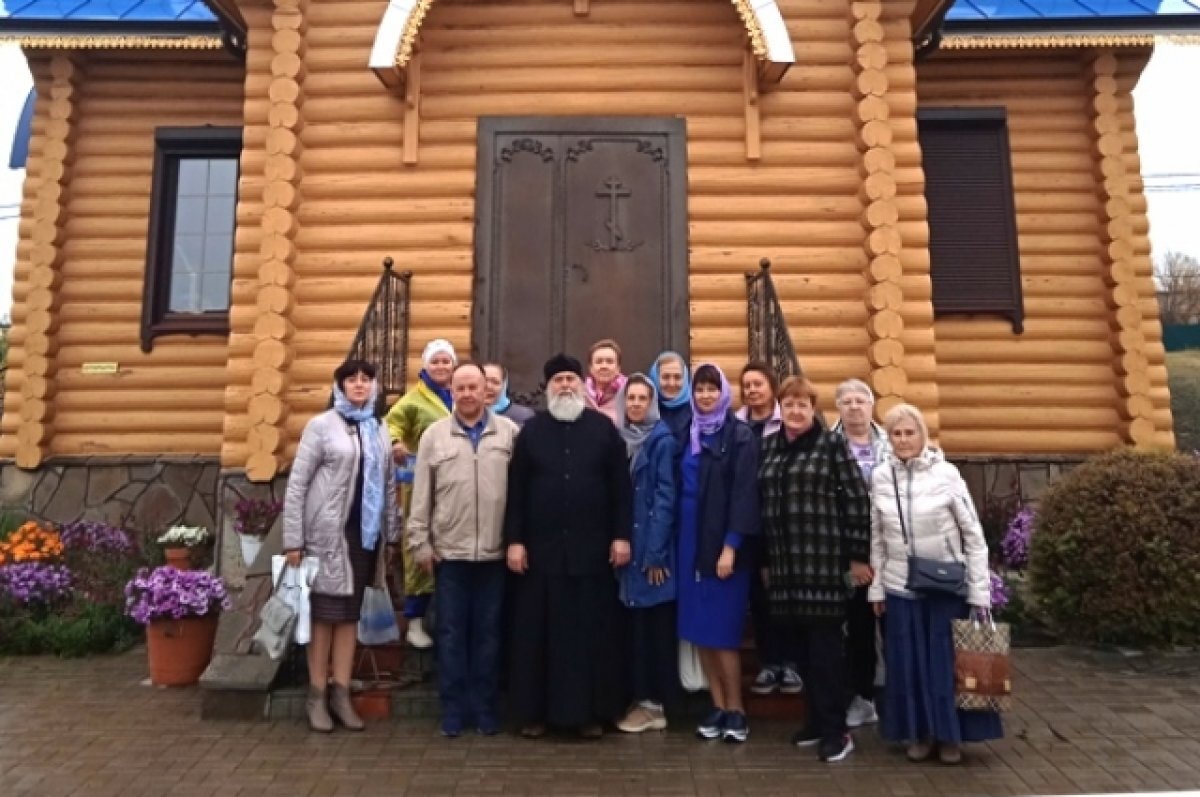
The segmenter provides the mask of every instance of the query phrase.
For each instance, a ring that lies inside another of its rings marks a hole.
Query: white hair
[[[889,410],[883,418],[883,425],[889,436],[896,425],[905,420],[910,420],[914,422],[922,438],[922,447],[929,445],[929,435],[926,423],[919,408],[911,404],[902,403]]]
[[[872,405],[875,403],[875,397],[873,391],[864,381],[857,379],[848,379],[839,384],[835,391],[835,403],[840,402],[844,396],[850,393],[858,393],[864,395]]]

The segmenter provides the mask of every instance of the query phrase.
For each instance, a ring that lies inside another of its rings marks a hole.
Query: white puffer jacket
[[[928,446],[923,453],[905,463],[893,456],[873,470],[872,483],[871,565],[876,575],[867,595],[872,602],[883,601],[886,593],[912,596],[906,589],[909,554],[931,559],[965,561],[967,566],[968,604],[990,608],[990,599],[987,545],[966,484],[953,464],[946,461],[940,451]],[[899,519],[896,485],[912,550],[906,548]]]

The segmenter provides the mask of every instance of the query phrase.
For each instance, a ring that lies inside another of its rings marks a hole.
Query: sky
[[[1135,113],[1150,216],[1150,235],[1155,259],[1172,250],[1200,257],[1200,147],[1194,146],[1195,131],[1200,130],[1200,103],[1182,99],[1188,93],[1177,90],[1182,76],[1200,76],[1200,45],[1159,44],[1135,91]],[[8,158],[14,129],[31,81],[21,52],[15,45],[0,45],[0,222],[0,320],[8,317],[11,307],[13,266],[17,236],[17,221],[24,170],[8,170]]]

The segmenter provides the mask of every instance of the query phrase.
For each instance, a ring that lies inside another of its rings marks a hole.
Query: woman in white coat
[[[953,765],[961,761],[961,743],[999,738],[1003,733],[998,713],[956,710],[952,621],[968,617],[969,613],[986,614],[990,608],[988,554],[983,532],[967,488],[957,469],[928,443],[928,431],[918,408],[903,403],[888,412],[884,420],[893,454],[872,473],[872,518],[871,563],[875,575],[868,596],[878,617],[886,613],[885,655],[887,672],[882,733],[890,741],[908,743],[908,759],[921,762],[937,750],[941,762]],[[908,590],[908,556],[965,563],[965,598],[951,594]]]

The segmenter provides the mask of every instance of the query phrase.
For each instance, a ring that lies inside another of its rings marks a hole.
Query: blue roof
[[[130,25],[188,23],[215,23],[217,18],[203,0],[3,0],[0,4],[0,19],[18,23],[105,24],[132,24]]]
[[[36,98],[36,93],[34,89],[30,89],[23,107],[15,129],[8,165],[10,169],[18,169],[25,168],[32,131],[32,123]]]
[[[1194,17],[1200,14],[1200,0],[957,0],[945,17],[948,23],[1017,23],[1054,25],[1064,23],[1080,23],[1093,25],[1119,21],[1123,25],[1144,23],[1152,26],[1164,23],[1185,22],[1179,17]],[[1185,20],[1192,24],[1198,20]]]

